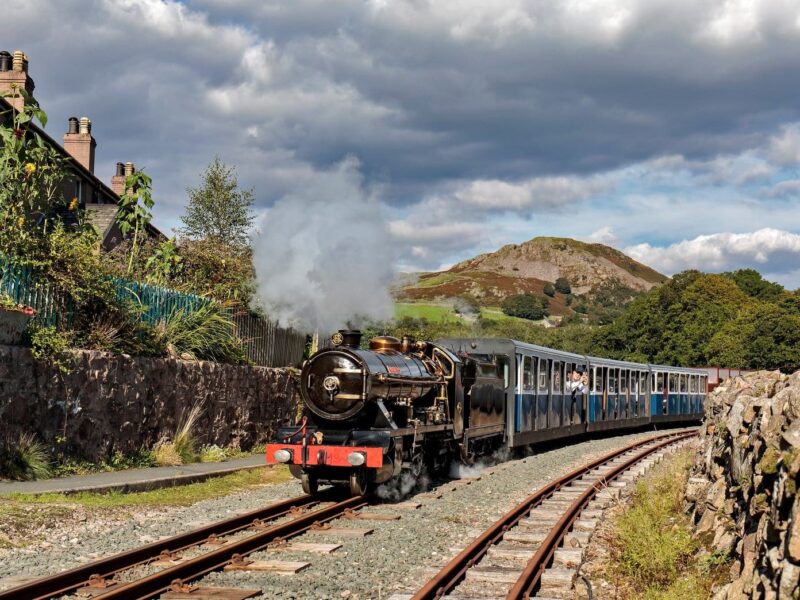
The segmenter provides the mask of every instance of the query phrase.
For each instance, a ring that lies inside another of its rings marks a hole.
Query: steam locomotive
[[[396,480],[407,470],[415,479],[425,467],[432,472],[443,470],[454,459],[470,464],[475,457],[501,448],[511,448],[603,430],[627,430],[662,423],[674,424],[700,421],[709,376],[705,370],[633,363],[573,354],[507,339],[454,338],[430,342],[384,336],[371,339],[366,350],[361,348],[361,332],[343,329],[331,337],[332,345],[317,352],[302,367],[299,387],[304,406],[302,419],[296,426],[279,428],[275,442],[266,445],[267,464],[287,464],[295,477],[299,478],[305,493],[316,494],[320,483],[348,486],[352,495],[366,494],[373,486]],[[588,385],[573,386],[568,382],[575,371]]]

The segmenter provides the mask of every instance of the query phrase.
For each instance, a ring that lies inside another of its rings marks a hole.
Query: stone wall
[[[736,598],[797,598],[800,575],[800,499],[798,495],[797,478],[800,471],[800,371],[789,376],[776,372],[761,371],[729,380],[709,396],[700,454],[687,490],[699,535],[706,536],[719,553],[730,555],[732,582],[715,594],[715,599]]]
[[[51,447],[64,448],[69,455],[95,460],[110,456],[117,451],[129,454],[144,446],[151,447],[163,436],[172,434],[181,418],[195,403],[202,403],[203,411],[197,430],[201,443],[224,445],[239,444],[244,450],[267,440],[281,422],[295,419],[297,408],[294,377],[289,369],[238,366],[170,359],[134,357],[87,351],[76,352],[77,368],[62,377],[50,366],[34,359],[27,348],[0,345],[0,437],[6,436],[13,440],[22,432],[32,432]]]

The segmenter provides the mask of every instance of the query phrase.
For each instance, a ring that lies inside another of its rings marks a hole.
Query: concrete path
[[[54,492],[67,494],[86,491],[97,492],[119,491],[121,492],[140,491],[197,482],[213,477],[225,475],[237,471],[265,466],[265,458],[262,453],[252,456],[215,463],[197,463],[172,467],[159,467],[132,469],[35,481],[13,482],[0,481],[0,495],[19,493],[37,494]]]

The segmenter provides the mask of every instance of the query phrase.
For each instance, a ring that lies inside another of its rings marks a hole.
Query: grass
[[[183,417],[172,440],[162,440],[157,443],[153,450],[154,461],[161,466],[174,466],[194,462],[201,458],[197,451],[197,442],[194,432],[194,428],[202,412],[202,403],[196,403]]]
[[[0,476],[12,479],[21,480],[40,479],[49,477],[52,473],[49,456],[46,447],[36,439],[33,434],[23,433],[17,438],[16,442],[7,441],[0,449]]]
[[[159,322],[155,327],[156,342],[158,346],[166,348],[170,355],[193,360],[207,360],[238,364],[244,363],[245,359],[241,341],[236,337],[233,321],[214,303],[210,302],[191,311],[179,310],[172,313],[168,319]]]
[[[708,598],[714,584],[724,577],[725,560],[710,553],[693,536],[693,528],[683,508],[683,495],[693,459],[693,450],[687,449],[660,464],[646,477],[638,483],[631,504],[615,520],[609,545],[613,561],[605,570],[607,579],[615,583],[619,598],[655,600],[687,600]]]
[[[444,321],[456,321],[461,319],[454,312],[452,306],[416,303],[396,303],[395,308],[396,318],[402,318],[407,317],[417,319],[423,318],[428,320],[437,322]]]
[[[68,495],[57,493],[35,495],[31,494],[12,494],[0,496],[0,530],[2,530],[4,514],[8,514],[23,505],[52,505],[56,506],[71,505],[81,505],[87,508],[98,509],[107,509],[125,507],[187,506],[202,500],[219,497],[260,485],[280,483],[292,479],[287,467],[280,465],[240,471],[224,476],[212,478],[197,483],[148,491],[127,493],[113,492],[101,494],[87,492]]]
[[[453,273],[444,272],[426,277],[421,277],[414,285],[414,287],[421,288],[426,288],[438,286],[455,280],[460,276]]]

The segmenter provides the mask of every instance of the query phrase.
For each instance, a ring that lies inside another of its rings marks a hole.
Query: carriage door
[[[533,430],[534,425],[535,403],[535,396],[533,366],[533,362],[531,356],[522,356],[520,360],[522,367],[521,371],[522,375],[519,385],[519,392],[516,405],[517,432],[525,432]]]
[[[537,420],[536,428],[539,430],[548,428],[549,398],[549,378],[550,368],[548,359],[539,358],[537,361],[538,365],[537,373],[538,385],[536,400],[537,404],[536,416]]]
[[[563,400],[563,363],[559,361],[551,361],[552,367],[552,383],[550,421],[550,427],[557,427],[561,426],[561,419]]]

